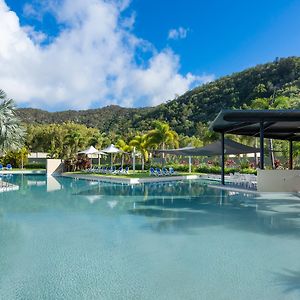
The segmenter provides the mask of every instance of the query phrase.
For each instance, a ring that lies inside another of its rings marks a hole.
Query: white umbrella
[[[86,155],[91,154],[95,154],[99,152],[97,149],[92,146],[89,147],[89,148],[80,152],[77,153],[82,154],[88,154]]]
[[[96,149],[95,147],[91,146],[90,147],[85,150],[84,150],[80,152],[77,153],[80,154],[87,154],[85,155],[94,154],[98,154],[98,163],[100,166],[100,155],[105,155],[107,154],[103,152]]]
[[[112,155],[115,153],[119,153],[123,152],[123,151],[116,147],[112,144],[106,148],[101,150],[103,152],[112,154],[111,155],[111,168],[112,166]]]

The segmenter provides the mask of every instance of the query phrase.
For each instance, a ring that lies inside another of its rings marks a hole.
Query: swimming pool
[[[58,177],[48,179],[42,175],[14,175],[9,181],[20,186],[18,191],[0,193],[0,299],[215,299],[300,299],[300,199],[295,195],[246,195],[209,188],[201,181],[152,184],[133,186],[95,182]]]

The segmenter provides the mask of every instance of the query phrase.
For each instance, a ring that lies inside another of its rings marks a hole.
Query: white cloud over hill
[[[181,94],[194,85],[213,80],[212,76],[196,76],[190,73],[183,75],[179,73],[180,59],[171,49],[167,48],[158,52],[152,44],[135,36],[132,32],[135,15],[125,19],[121,13],[129,5],[129,1],[79,0],[47,1],[40,11],[46,11],[54,15],[58,23],[62,28],[57,36],[46,44],[41,44],[48,38],[46,34],[28,26],[21,26],[18,17],[15,12],[11,11],[4,1],[0,0],[0,89],[4,90],[21,105],[54,109],[72,108],[81,109],[93,106],[102,106],[113,103],[125,106],[139,106],[154,105],[174,98],[175,94]],[[138,64],[135,58],[143,51],[150,53],[150,58]],[[38,18],[38,11],[27,5],[24,12]]]

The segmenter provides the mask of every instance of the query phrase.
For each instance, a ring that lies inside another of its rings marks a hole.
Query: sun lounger
[[[7,170],[12,170],[12,165],[11,164],[7,164],[6,169]]]
[[[165,176],[169,176],[170,174],[170,172],[164,167],[162,170],[162,174]]]
[[[149,171],[149,175],[152,176],[157,176],[157,174],[152,166]]]
[[[158,177],[159,176],[163,176],[163,172],[160,170],[162,169],[156,168],[155,171]]]
[[[129,167],[127,166],[124,171],[124,174],[129,174]]]
[[[171,167],[169,169],[169,174],[172,175],[176,175],[177,174],[175,170]]]

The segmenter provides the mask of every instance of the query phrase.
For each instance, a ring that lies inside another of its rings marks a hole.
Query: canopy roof
[[[86,155],[91,154],[104,154],[104,155],[106,154],[102,152],[97,150],[97,149],[92,146],[89,147],[89,148],[80,152],[77,153],[80,154],[88,154]]]
[[[222,153],[222,145],[220,140],[216,142],[200,148],[195,148],[191,147],[175,149],[165,150],[159,150],[156,152],[161,152],[169,154],[187,156],[206,156],[221,155]],[[224,141],[225,145],[225,154],[238,154],[255,153],[260,152],[260,149],[244,145],[236,142],[229,139],[225,139]]]
[[[102,151],[106,153],[117,153],[124,152],[118,148],[113,145],[115,144],[112,144],[106,148],[101,150]]]
[[[265,139],[266,138],[300,141],[300,110],[222,110],[211,124],[210,128],[217,132],[231,133],[231,134],[251,136],[255,137],[260,135],[260,123],[263,122],[264,134]]]

